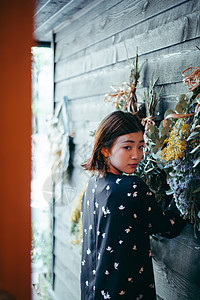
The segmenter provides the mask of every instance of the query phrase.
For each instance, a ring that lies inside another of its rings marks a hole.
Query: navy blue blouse
[[[164,235],[170,238],[179,234],[183,227],[183,222],[179,215],[171,212],[163,212],[155,199],[154,195],[140,178],[136,176],[116,175],[111,173],[104,177],[92,177],[89,182],[82,200],[82,216],[83,234],[81,276],[81,300],[120,299],[124,300],[145,299],[156,299],[155,287],[149,236],[154,233],[165,233]]]

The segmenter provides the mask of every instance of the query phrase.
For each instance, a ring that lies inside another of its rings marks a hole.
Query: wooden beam
[[[43,47],[50,48],[51,46],[51,42],[41,41],[37,41],[36,44],[37,47]]]
[[[67,19],[71,18],[74,14],[75,13],[81,9],[79,8],[86,6],[92,0],[69,0],[69,1],[60,2],[55,5],[55,1],[48,1],[44,5],[39,11],[35,13],[35,21],[36,27],[34,33],[35,37],[39,39],[40,39],[41,35],[44,38],[48,38],[55,27],[59,25]],[[45,20],[39,22],[39,18]],[[49,6],[48,10],[47,6]],[[46,19],[45,15],[47,15]]]

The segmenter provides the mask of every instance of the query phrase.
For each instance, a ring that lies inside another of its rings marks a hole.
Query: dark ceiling
[[[64,22],[72,20],[75,15],[82,9],[90,3],[95,1],[93,0],[36,0],[35,6],[34,21],[35,28],[34,29],[34,37],[36,41],[43,42],[48,42],[52,40],[52,33],[55,28],[59,26]]]

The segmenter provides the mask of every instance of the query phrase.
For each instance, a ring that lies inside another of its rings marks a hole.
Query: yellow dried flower
[[[79,244],[82,238],[82,228],[81,211],[81,204],[83,195],[85,191],[85,187],[78,196],[78,197],[73,208],[72,213],[70,220],[71,221],[73,230],[72,231],[75,236],[76,236],[73,242],[74,245]]]
[[[163,142],[167,144],[161,152],[160,155],[163,160],[168,161],[172,159],[184,158],[183,157],[187,146],[187,142],[188,130],[188,126],[184,120],[185,119],[181,119],[177,120],[172,131],[171,130],[170,136]]]
[[[85,189],[85,187],[78,196],[78,197],[73,208],[72,213],[70,220],[72,222],[78,223],[80,218],[81,206],[81,202]]]

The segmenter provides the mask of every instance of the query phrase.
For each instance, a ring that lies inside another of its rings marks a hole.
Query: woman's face
[[[114,174],[120,174],[125,173],[129,174],[134,173],[138,165],[142,159],[143,153],[144,144],[144,140],[142,131],[138,131],[140,132],[136,132],[120,136],[119,136],[109,150],[108,154],[110,163],[108,170],[108,172],[110,172]]]

